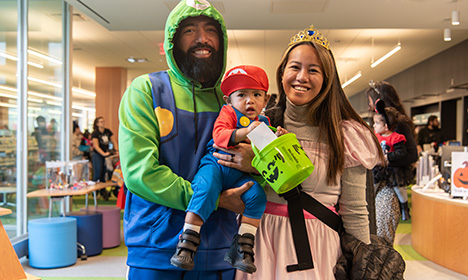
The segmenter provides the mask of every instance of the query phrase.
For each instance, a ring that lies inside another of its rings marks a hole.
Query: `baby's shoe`
[[[194,268],[194,263],[193,259],[196,253],[200,243],[200,235],[198,232],[188,229],[186,229],[180,236],[176,251],[174,255],[170,258],[170,263],[175,266],[186,270],[190,270]]]
[[[256,267],[254,264],[254,254],[253,249],[255,237],[249,233],[244,233],[242,236],[238,234],[235,235],[229,251],[224,255],[224,260],[231,264],[234,268],[238,269],[244,272],[252,274],[252,273],[256,272]]]

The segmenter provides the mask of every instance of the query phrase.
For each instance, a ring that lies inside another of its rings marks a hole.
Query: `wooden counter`
[[[430,190],[423,192],[421,186],[412,186],[412,246],[417,252],[429,260],[456,272],[468,275],[468,202],[460,199],[451,199],[448,194],[440,190],[438,191]]]

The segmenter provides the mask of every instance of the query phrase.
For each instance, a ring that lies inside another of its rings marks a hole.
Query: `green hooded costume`
[[[213,124],[223,103],[222,93],[219,87],[225,68],[227,47],[227,35],[224,20],[217,10],[205,1],[188,1],[180,2],[169,15],[166,23],[164,48],[166,53],[169,70],[143,75],[134,80],[123,96],[119,111],[119,141],[121,165],[125,183],[128,190],[124,218],[124,234],[128,252],[127,264],[132,267],[166,270],[181,270],[170,264],[170,258],[174,253],[184,224],[185,210],[192,196],[191,182],[197,170],[199,162],[204,153],[206,145],[212,137]],[[203,88],[200,83],[185,76],[176,64],[173,54],[173,39],[179,25],[184,19],[203,15],[212,18],[220,24],[220,49],[223,53],[222,70],[217,81],[213,87]],[[234,213],[223,209],[219,209],[210,216],[201,231],[202,241],[195,258],[195,270],[223,270],[232,268],[223,258],[237,231],[236,217]]]

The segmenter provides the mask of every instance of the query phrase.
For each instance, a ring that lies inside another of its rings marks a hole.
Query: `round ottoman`
[[[78,256],[82,256],[82,254],[86,254],[88,256],[92,256],[97,255],[101,253],[103,248],[103,215],[101,212],[93,211],[75,211],[71,212],[67,212],[65,216],[76,218],[77,222],[77,241],[84,246],[85,250],[83,253],[78,249]]]
[[[29,266],[36,268],[55,268],[73,265],[77,260],[77,223],[75,218],[67,217],[56,217],[52,218],[43,218],[31,220],[28,223],[28,229],[29,237],[28,241],[29,251]]]
[[[103,238],[103,248],[111,248],[116,247],[120,245],[121,213],[121,209],[116,206],[106,205],[103,206],[99,206],[90,208],[90,210],[101,212],[103,216],[102,230]],[[86,209],[84,208],[80,211],[85,211]]]

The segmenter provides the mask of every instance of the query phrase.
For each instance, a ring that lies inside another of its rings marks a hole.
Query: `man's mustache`
[[[199,43],[198,44],[194,46],[189,48],[187,52],[187,54],[189,53],[193,53],[196,49],[203,48],[209,49],[211,53],[215,53],[216,51],[213,47],[207,44]]]

